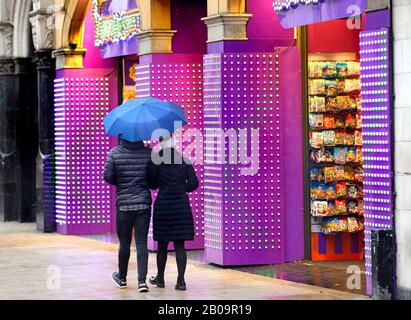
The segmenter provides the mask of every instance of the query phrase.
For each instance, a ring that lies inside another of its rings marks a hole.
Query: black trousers
[[[138,281],[145,281],[147,276],[148,262],[148,256],[147,239],[151,213],[151,209],[144,209],[146,210],[130,211],[123,211],[117,210],[116,223],[117,234],[119,239],[120,244],[118,258],[118,262],[120,278],[125,280],[127,276],[128,266],[130,255],[130,250],[133,234],[133,227],[136,245],[137,253]]]
[[[182,285],[186,282],[184,278],[186,269],[187,259],[187,255],[185,247],[185,241],[173,241],[175,251],[178,274],[177,283]],[[157,262],[158,273],[157,274],[157,280],[160,282],[164,282],[164,275],[167,259],[167,252],[169,241],[158,241]]]

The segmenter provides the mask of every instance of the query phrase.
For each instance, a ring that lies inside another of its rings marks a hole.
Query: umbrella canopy
[[[127,101],[110,112],[104,119],[104,124],[107,135],[113,136],[117,136],[121,135],[123,139],[133,142],[146,140],[150,140],[154,131],[158,129],[164,129],[171,133],[179,128],[178,124],[185,125],[187,122],[183,108],[175,104],[150,97],[146,98],[141,98]]]

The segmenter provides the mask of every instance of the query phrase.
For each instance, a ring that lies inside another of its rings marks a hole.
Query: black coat
[[[112,149],[109,154],[106,163],[103,176],[105,181],[116,186],[116,197],[117,207],[124,206],[130,206],[144,204],[151,205],[152,201],[151,197],[151,193],[148,187],[148,182],[147,173],[148,167],[151,162],[151,149],[145,147],[143,142],[138,142],[134,143],[122,140],[120,145]]]
[[[153,234],[154,240],[159,241],[194,240],[194,223],[189,198],[187,193],[192,192],[198,188],[199,183],[193,167],[186,159],[183,160],[181,154],[171,148],[172,158],[171,164],[150,165],[149,170],[149,185],[151,189],[159,189],[158,195],[155,201],[153,215]],[[177,157],[181,161],[174,161]],[[160,156],[164,153],[162,149]]]

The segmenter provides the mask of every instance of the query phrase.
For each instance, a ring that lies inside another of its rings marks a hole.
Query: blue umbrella
[[[147,140],[151,139],[153,132],[157,129],[164,129],[171,133],[179,127],[174,123],[185,125],[187,122],[183,108],[175,104],[150,97],[146,97],[127,101],[110,112],[104,119],[104,124],[107,135],[113,136],[117,136],[121,135],[123,139],[133,142]]]

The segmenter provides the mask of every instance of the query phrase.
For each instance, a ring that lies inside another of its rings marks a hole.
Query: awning
[[[359,16],[367,7],[367,0],[274,0],[273,6],[279,18],[281,24],[283,28],[289,28],[338,19]]]

